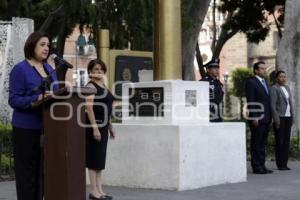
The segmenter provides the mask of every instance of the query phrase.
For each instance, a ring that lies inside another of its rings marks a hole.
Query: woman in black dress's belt
[[[105,86],[103,82],[103,78],[105,73],[107,69],[104,63],[100,60],[94,60],[90,61],[88,65],[88,73],[90,78],[90,82],[86,86],[94,88],[98,91],[95,95],[88,96],[86,100],[87,122],[90,126],[86,130],[86,165],[88,169],[91,185],[91,190],[89,195],[89,199],[112,199],[112,197],[105,194],[102,188],[101,177],[102,172],[105,168],[106,153],[108,137],[108,134],[110,134],[110,138],[114,138],[115,136],[110,122],[110,118],[112,110],[112,103],[114,99],[113,95],[110,92]]]

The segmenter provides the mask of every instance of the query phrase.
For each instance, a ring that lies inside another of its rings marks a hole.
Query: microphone
[[[65,60],[59,57],[55,54],[51,54],[50,57],[56,62],[60,65],[63,65],[67,67],[68,68],[72,69],[73,67],[74,66]]]

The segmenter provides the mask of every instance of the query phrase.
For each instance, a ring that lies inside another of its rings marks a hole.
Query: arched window
[[[208,38],[207,34],[208,34],[206,29],[202,29],[200,32],[200,42],[204,42],[207,41],[207,36]]]

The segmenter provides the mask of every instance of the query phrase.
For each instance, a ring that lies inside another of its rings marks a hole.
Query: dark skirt
[[[101,141],[98,141],[94,139],[93,133],[93,129],[91,128],[87,128],[86,131],[86,167],[89,169],[97,170],[101,170],[105,169],[106,157],[107,146],[108,138],[108,128],[107,126],[99,129],[101,134]]]

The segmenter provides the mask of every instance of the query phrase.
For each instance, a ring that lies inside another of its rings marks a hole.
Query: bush
[[[245,88],[246,80],[253,76],[253,71],[248,68],[238,68],[233,71],[232,72],[231,79],[233,86],[230,91],[230,93],[239,98],[240,104],[239,115],[240,113],[240,118],[243,119],[243,110],[244,104],[243,99],[246,95]]]
[[[291,138],[290,144],[289,155],[290,159],[297,160],[299,160],[300,159],[299,150],[299,138],[298,136],[294,136],[292,137]]]
[[[234,96],[239,97],[245,97],[246,95],[245,90],[245,86],[247,79],[248,79],[253,76],[253,71],[247,68],[238,68],[233,71],[232,72],[231,79],[233,86],[233,87],[231,90],[231,92]]]
[[[1,162],[1,171],[2,173],[0,174],[13,174],[13,171],[14,161],[12,157],[8,157],[7,155],[3,154],[0,156],[2,157]]]
[[[266,159],[268,160],[275,161],[275,138],[274,134],[273,129],[270,129],[268,137],[266,152]]]
[[[266,151],[266,160],[275,161],[275,138],[273,128],[270,128],[267,144]],[[299,147],[299,137],[297,136],[291,136],[289,154],[289,160],[300,160]],[[247,132],[246,130],[247,136],[247,160],[250,160],[251,158],[250,144],[251,142],[251,133],[249,128],[247,124]]]
[[[8,174],[12,173],[13,169],[13,154],[12,135],[12,127],[9,125],[4,124],[0,124],[0,174]]]
[[[12,129],[11,125],[4,124],[0,124],[0,141],[11,140],[11,137]]]
[[[13,149],[12,142],[12,127],[10,125],[0,124],[0,154],[4,153],[5,154],[8,156],[11,156],[12,154]]]

